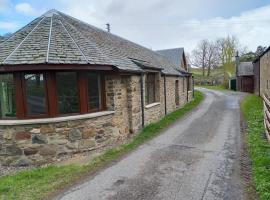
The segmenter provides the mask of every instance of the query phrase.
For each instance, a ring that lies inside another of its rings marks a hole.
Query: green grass
[[[251,157],[252,163],[252,169],[253,177],[255,184],[256,190],[261,200],[270,200],[270,146],[265,136],[265,132],[263,122],[263,106],[262,99],[254,95],[246,96],[241,105],[241,108],[247,123],[248,127],[248,133],[247,140],[249,148],[249,152]]]
[[[82,166],[73,165],[57,167],[58,166],[52,166],[45,168],[26,171],[17,173],[17,174],[0,178],[0,199],[7,200],[18,199],[25,200],[44,199],[54,192],[64,187],[68,186],[73,182],[79,180],[87,174],[94,171],[119,158],[126,153],[130,151],[159,134],[165,128],[183,116],[197,106],[203,99],[203,94],[198,91],[195,91],[195,99],[187,104],[182,108],[175,111],[169,114],[156,123],[151,124],[144,128],[130,143],[122,145],[120,147],[108,150],[103,154],[93,159],[88,165]]]
[[[209,89],[218,90],[222,90],[233,91],[228,89],[223,85],[213,85],[215,86],[209,85],[198,85],[194,87],[200,87]]]
[[[221,66],[221,68],[213,69],[211,71],[210,76],[212,77],[216,77],[224,74],[224,70]],[[193,73],[194,77],[203,77],[202,70],[201,68],[190,68],[190,72]],[[206,69],[205,75],[207,78],[207,71]]]

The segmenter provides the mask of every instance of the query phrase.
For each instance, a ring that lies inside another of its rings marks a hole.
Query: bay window
[[[12,74],[0,74],[0,119],[18,118],[23,119],[36,118],[53,117],[65,115],[82,114],[100,111],[105,109],[105,98],[104,79],[102,74],[95,72],[81,71],[77,72],[73,71],[69,72],[57,72],[39,72],[31,73],[19,72]]]

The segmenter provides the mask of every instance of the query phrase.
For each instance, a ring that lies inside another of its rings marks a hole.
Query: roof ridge
[[[174,50],[184,49],[184,47],[177,47],[175,48],[169,48],[165,49],[155,50],[156,52],[161,51]]]
[[[51,21],[49,34],[48,45],[47,50],[46,61],[48,64],[49,59],[49,55],[51,40],[52,26],[53,20],[53,16],[52,14]]]
[[[81,49],[70,34],[60,19],[58,19],[59,21],[60,22],[67,33],[72,40],[73,42],[76,46],[86,61],[86,62],[90,64],[90,62],[85,55]]]
[[[40,24],[45,18],[44,16],[37,24],[25,37],[13,51],[4,59],[2,63],[5,63],[17,50],[28,37]]]

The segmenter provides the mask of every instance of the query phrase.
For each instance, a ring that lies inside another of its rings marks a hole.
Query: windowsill
[[[160,102],[154,102],[156,103],[152,103],[145,106],[146,109],[151,108],[155,106],[160,105]]]
[[[0,126],[2,125],[6,126],[17,125],[25,125],[38,124],[55,123],[69,121],[78,120],[95,118],[108,115],[114,114],[114,111],[103,111],[101,112],[97,112],[93,113],[85,114],[70,116],[61,117],[51,118],[36,119],[18,120],[0,120]]]

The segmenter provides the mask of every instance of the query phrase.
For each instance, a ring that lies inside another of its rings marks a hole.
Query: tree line
[[[190,64],[194,66],[202,69],[202,75],[209,77],[211,73],[211,70],[219,67],[223,67],[226,76],[231,77],[235,71],[234,62],[237,51],[240,57],[240,61],[252,61],[261,53],[267,48],[265,47],[259,46],[255,52],[247,51],[247,47],[242,46],[236,36],[232,36],[228,35],[227,37],[224,37],[213,40],[204,39],[199,42],[189,57]]]

